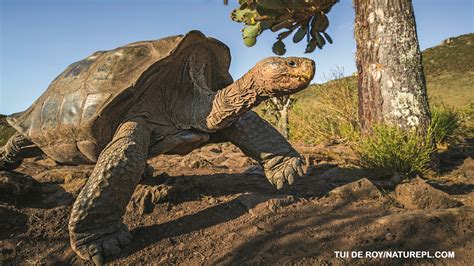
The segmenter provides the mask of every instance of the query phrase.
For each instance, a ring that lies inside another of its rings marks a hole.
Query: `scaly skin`
[[[275,185],[280,190],[285,182],[291,185],[296,177],[303,175],[303,171],[302,166],[304,162],[302,158],[286,139],[272,126],[252,111],[249,111],[234,122],[231,126],[219,132],[221,134],[242,150],[245,154],[259,162],[264,168],[265,175],[271,184]]]
[[[69,222],[70,239],[73,250],[82,258],[99,264],[103,262],[103,257],[120,253],[122,247],[131,242],[131,235],[128,229],[123,223],[124,212],[145,168],[147,156],[155,156],[161,153],[186,153],[208,141],[210,135],[216,131],[242,149],[244,153],[260,162],[263,166],[268,180],[279,189],[287,182],[291,184],[296,176],[303,174],[301,157],[278,131],[250,110],[260,102],[270,97],[292,94],[307,87],[314,74],[314,61],[303,58],[287,58],[271,57],[261,61],[240,79],[217,92],[211,89],[187,91],[174,101],[164,102],[165,106],[175,103],[188,103],[188,105],[177,104],[172,112],[160,113],[161,108],[147,108],[156,106],[160,101],[138,102],[128,113],[125,120],[117,129],[115,135],[99,156],[94,170],[74,204]],[[3,162],[17,162],[22,142],[12,137],[12,143],[6,147]],[[198,87],[206,86],[204,73],[204,69],[190,76],[193,84]],[[164,140],[160,134],[159,126],[166,132],[175,127],[172,138]],[[155,118],[165,118],[172,115],[170,120],[160,120],[155,123],[148,123]],[[150,149],[150,140],[153,134],[157,139]],[[193,97],[191,103],[184,97]],[[170,76],[174,81],[176,76]],[[146,99],[156,100],[152,97]],[[177,86],[183,85],[170,83]]]
[[[145,168],[151,131],[146,121],[137,119],[123,123],[119,128],[113,139],[100,155],[94,170],[74,204],[69,222],[69,229],[71,245],[74,251],[83,259],[92,260],[97,264],[102,263],[104,256],[115,255],[121,253],[121,246],[131,243],[131,236],[126,226],[122,221],[126,207]]]
[[[20,133],[16,132],[8,141],[5,146],[0,148],[0,171],[7,170],[13,170],[17,168],[22,163],[24,156],[22,156],[21,151],[22,147],[33,144],[22,135]]]

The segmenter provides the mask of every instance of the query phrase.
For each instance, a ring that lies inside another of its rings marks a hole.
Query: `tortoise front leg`
[[[221,134],[239,148],[247,155],[260,163],[264,169],[265,175],[271,184],[275,185],[278,189],[282,188],[285,180],[291,185],[295,178],[304,174],[302,166],[305,163],[300,155],[291,145],[276,129],[263,119],[253,112],[249,111],[224,130],[220,131]]]
[[[13,170],[20,166],[22,162],[24,157],[32,157],[26,152],[21,150],[25,147],[35,145],[27,139],[20,133],[16,132],[8,141],[3,147],[0,147],[0,171],[7,170]],[[32,150],[39,150],[36,146]],[[35,153],[31,155],[41,154],[40,152]]]
[[[120,126],[113,139],[102,152],[93,171],[86,184],[75,201],[69,222],[69,229],[71,245],[73,249],[81,258],[99,263],[103,261],[103,256],[116,255],[121,252],[121,248],[131,242],[132,237],[126,225],[122,222],[126,207],[145,168],[151,131],[147,123],[142,120],[127,121]]]

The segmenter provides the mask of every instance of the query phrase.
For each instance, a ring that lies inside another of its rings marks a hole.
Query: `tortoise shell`
[[[8,122],[20,133],[33,142],[49,156],[59,162],[72,163],[91,163],[96,161],[99,153],[111,139],[115,131],[122,121],[122,116],[144,92],[152,87],[143,85],[162,65],[164,61],[173,62],[174,57],[191,49],[202,49],[213,54],[208,60],[214,60],[221,72],[217,74],[223,77],[229,77],[230,54],[227,46],[218,40],[207,37],[199,31],[192,31],[184,36],[173,36],[157,40],[132,43],[109,51],[99,51],[84,59],[72,64],[51,83],[48,88],[26,111],[13,114],[7,118]]]

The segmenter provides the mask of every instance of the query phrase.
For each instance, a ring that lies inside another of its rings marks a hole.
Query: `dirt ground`
[[[365,264],[396,264],[402,263],[474,265],[473,211],[474,203],[474,163],[471,146],[442,154],[442,175],[430,178],[427,182],[419,179],[393,189],[393,184],[381,180],[373,173],[352,167],[353,153],[344,145],[298,148],[309,162],[306,176],[295,181],[293,186],[278,190],[272,187],[261,174],[260,169],[232,145],[220,144],[205,147],[186,156],[161,156],[149,161],[154,170],[150,169],[137,189],[127,209],[125,220],[134,238],[132,244],[124,249],[119,257],[107,258],[106,262],[116,264],[132,264],[145,263],[194,265],[207,264],[292,264],[301,265],[354,263]],[[37,181],[16,189],[24,194],[0,192],[0,264],[88,264],[74,255],[69,246],[67,223],[72,203],[92,170],[92,166],[71,166],[57,165],[50,160],[37,158],[25,161],[17,171],[31,176]],[[378,258],[336,258],[335,251],[390,251],[431,251],[455,251],[455,258],[382,259]],[[2,173],[4,180],[16,173]]]

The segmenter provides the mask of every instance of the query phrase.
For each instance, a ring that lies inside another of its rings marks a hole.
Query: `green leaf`
[[[258,17],[258,13],[257,15],[256,11],[252,10],[251,12],[248,12],[244,14],[243,22],[248,25],[255,25],[253,24],[257,23],[256,18]]]
[[[251,37],[255,37],[259,35],[261,30],[260,29],[260,24],[258,23],[254,25],[251,25],[247,26],[242,30],[242,34],[244,38]]]
[[[243,15],[245,11],[238,9],[234,9],[231,13],[231,19],[234,21],[239,22],[243,22]]]
[[[308,43],[306,47],[305,53],[312,53],[315,49],[317,46],[317,42],[315,38],[312,38]]]
[[[322,32],[326,30],[327,29],[329,25],[329,21],[327,17],[324,13],[321,12],[319,15],[315,15],[312,23],[312,27],[314,27],[318,32]]]
[[[329,34],[325,33],[327,32],[322,32],[327,41],[331,44],[333,43],[333,41]]]
[[[316,39],[318,48],[322,49],[322,48],[325,44],[326,43],[324,39],[319,32],[318,34],[317,32],[315,39]]]
[[[285,48],[285,44],[280,40],[279,40],[273,44],[272,50],[275,54],[280,55],[280,56],[285,54],[286,50]]]
[[[307,29],[306,25],[302,25],[293,36],[293,42],[296,43],[300,42],[306,35],[307,33]]]
[[[294,30],[290,30],[283,32],[279,33],[277,39],[281,40],[289,36],[293,31]]]
[[[255,37],[244,37],[243,39],[244,43],[247,47],[251,47],[255,45],[257,40],[257,38]]]

